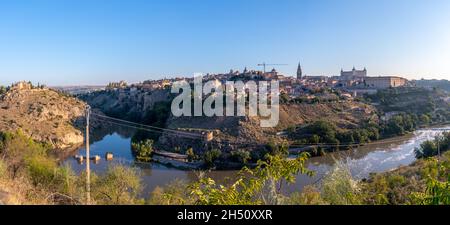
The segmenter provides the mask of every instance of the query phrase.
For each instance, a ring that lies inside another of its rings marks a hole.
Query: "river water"
[[[307,167],[311,170],[315,171],[315,176],[311,177],[299,174],[295,184],[286,185],[282,190],[286,193],[290,193],[296,191],[300,191],[305,185],[318,184],[324,175],[332,169],[336,162],[340,161],[346,163],[354,177],[360,179],[368,177],[370,173],[389,171],[404,165],[408,165],[415,161],[414,148],[418,147],[422,142],[431,139],[441,131],[425,130],[419,130],[404,136],[372,143],[365,146],[359,147],[353,150],[330,153],[325,156],[310,158],[307,163]],[[116,129],[109,129],[107,133],[95,132],[98,136],[93,138],[93,142],[91,145],[91,155],[100,155],[102,158],[97,164],[91,163],[91,169],[97,173],[101,173],[105,171],[108,166],[113,163],[120,163],[126,165],[135,165],[141,173],[145,186],[144,190],[148,193],[158,186],[163,186],[176,179],[187,181],[193,181],[197,179],[198,172],[192,171],[184,171],[162,165],[156,163],[138,164],[134,163],[134,158],[130,147],[133,130]],[[236,177],[237,170],[231,170],[227,171],[214,171],[208,172],[209,176],[220,182],[226,182],[227,178],[231,178]],[[76,172],[80,172],[85,169],[85,164],[79,164],[72,156],[65,160]],[[103,158],[106,152],[111,152],[115,155],[113,161],[107,161]],[[75,154],[85,155],[85,149],[81,148]]]

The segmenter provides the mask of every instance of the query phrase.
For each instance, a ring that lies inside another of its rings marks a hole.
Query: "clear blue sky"
[[[339,73],[341,68],[350,69],[354,66],[361,68],[366,66],[370,75],[402,75],[408,78],[450,78],[450,0],[291,0],[162,0],[158,1],[66,0],[6,0],[0,2],[0,83],[5,85],[18,80],[29,80],[50,85],[101,84],[122,79],[131,82],[181,75],[189,76],[196,72],[224,72],[231,68],[242,70],[244,66],[257,70],[256,64],[263,62],[290,64],[277,69],[289,75],[294,75],[298,61],[302,63],[305,73],[312,75],[330,75]]]

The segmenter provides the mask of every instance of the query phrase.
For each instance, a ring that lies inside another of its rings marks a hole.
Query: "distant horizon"
[[[339,75],[341,68],[346,70],[367,68],[369,76],[400,76],[410,79],[450,79],[450,0],[435,0],[432,4],[422,0],[338,0],[245,0],[209,1],[205,0],[127,1],[113,0],[107,1],[71,0],[17,0],[0,2],[0,81],[0,85],[6,85],[23,80],[54,86],[104,85],[110,82],[124,80],[130,83],[135,83],[150,79],[157,80],[165,77],[190,76],[195,73],[224,73],[232,69],[241,71],[245,68],[257,70],[263,70],[256,65],[264,62],[271,64],[288,64],[274,67],[283,74],[294,77],[299,61],[306,75]]]
[[[124,79],[120,80],[112,80],[105,83],[97,84],[82,84],[84,83],[76,84],[54,84],[54,85],[41,82],[37,81],[36,82],[32,81],[31,82],[36,85],[40,84],[44,85],[48,87],[99,87],[103,87],[107,86],[110,82],[115,82],[124,81],[128,84],[137,84],[151,79],[145,79],[138,81],[131,81]],[[426,80],[448,81],[450,81],[450,79],[446,79],[444,78],[440,79],[432,78],[421,78],[419,79],[408,79],[409,81]],[[179,77],[185,78],[192,77],[194,76],[183,76],[179,75],[181,76],[168,76],[156,79],[152,79],[150,80],[171,79]],[[8,84],[1,84],[0,82],[0,86],[9,86],[15,83],[22,82],[20,81],[25,81],[27,82],[31,80],[18,80]],[[340,76],[338,75],[312,75],[306,74],[303,76],[325,76],[329,77],[334,76]],[[368,77],[389,76],[400,76],[398,75],[378,75],[376,76],[372,75],[368,75]],[[293,75],[287,75],[290,77],[296,77]],[[204,73],[205,75],[208,73]],[[219,74],[221,73],[216,73]]]

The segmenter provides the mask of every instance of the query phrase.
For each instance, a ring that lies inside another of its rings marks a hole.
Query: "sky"
[[[195,73],[222,73],[230,70],[261,69],[257,63],[289,64],[275,68],[286,75],[295,75],[297,65],[300,61],[306,75],[338,75],[342,67],[346,70],[367,68],[369,76],[398,75],[411,79],[450,79],[450,1],[446,0],[163,0],[157,1],[75,0],[0,0],[0,84],[7,85],[20,80],[28,80],[49,85],[101,85],[113,81],[124,80],[131,82],[179,76],[191,76]]]

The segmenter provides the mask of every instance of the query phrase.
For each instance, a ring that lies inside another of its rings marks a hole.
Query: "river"
[[[415,161],[414,148],[418,147],[422,142],[431,139],[441,131],[425,130],[416,131],[410,134],[396,138],[388,139],[368,144],[349,151],[334,152],[323,156],[311,158],[307,162],[307,167],[311,170],[316,171],[315,176],[311,177],[299,174],[295,184],[286,185],[282,190],[286,193],[290,193],[295,191],[299,191],[306,185],[315,184],[320,183],[321,178],[332,169],[336,162],[340,161],[346,163],[354,177],[360,179],[368,177],[370,173],[389,171],[404,165],[408,165]],[[106,133],[98,132],[91,145],[91,155],[100,155],[102,158],[97,164],[91,163],[91,169],[97,173],[101,173],[105,171],[108,166],[113,163],[121,163],[125,165],[136,165],[142,176],[143,181],[145,185],[144,191],[147,193],[152,191],[156,186],[163,186],[176,179],[187,181],[194,181],[197,177],[198,172],[180,170],[155,163],[141,164],[134,163],[134,158],[130,146],[133,130],[119,129],[111,129]],[[234,170],[216,171],[207,172],[209,176],[219,181],[227,182],[223,179],[235,177],[238,171]],[[64,162],[68,164],[78,173],[85,169],[85,164],[80,164],[72,157],[68,157]],[[107,161],[103,158],[106,152],[111,152],[115,155],[113,161]],[[75,154],[85,155],[85,147],[78,150]]]

